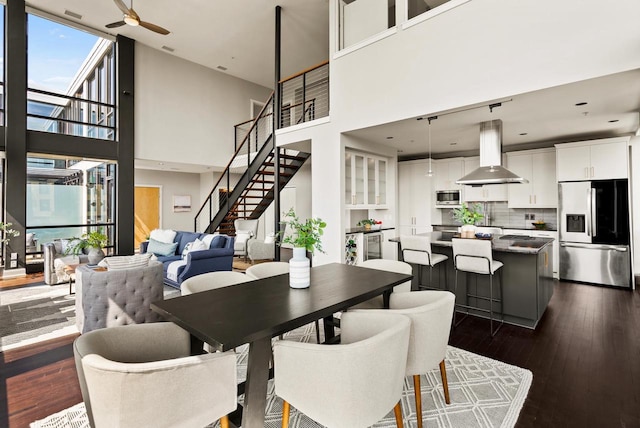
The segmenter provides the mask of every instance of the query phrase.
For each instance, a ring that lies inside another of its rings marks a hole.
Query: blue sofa
[[[231,271],[234,252],[234,238],[226,235],[216,235],[212,240],[208,250],[196,251],[189,252],[185,258],[186,264],[178,268],[177,281],[167,277],[167,269],[172,262],[182,260],[182,253],[186,245],[196,239],[202,240],[205,235],[204,233],[177,231],[174,241],[178,243],[175,254],[168,256],[157,256],[158,261],[162,262],[163,266],[163,282],[167,285],[180,289],[181,283],[185,280],[193,276],[214,271]],[[140,253],[147,253],[148,241],[140,243]]]

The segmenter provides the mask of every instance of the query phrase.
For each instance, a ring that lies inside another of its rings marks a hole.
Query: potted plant
[[[305,256],[308,250],[312,255],[316,250],[324,253],[321,242],[321,239],[326,223],[319,218],[311,218],[301,222],[292,207],[284,216],[290,220],[284,222],[290,229],[292,233],[284,238],[281,242],[293,245],[293,258],[289,261],[290,267],[290,286],[293,288],[305,288],[310,286],[310,260]]]
[[[8,244],[11,239],[20,235],[19,232],[11,228],[12,223],[8,222],[4,222],[0,221],[0,241],[4,245]],[[3,254],[0,254],[0,260],[3,261]]]
[[[462,223],[461,232],[461,236],[464,238],[471,238],[475,236],[476,223],[482,220],[484,216],[481,211],[481,204],[476,204],[469,208],[466,203],[462,203],[461,207],[453,209],[452,213],[453,219]]]
[[[84,248],[88,249],[88,255],[87,255],[89,264],[95,265],[101,261],[105,256],[103,249],[108,243],[108,237],[103,233],[101,228],[98,230],[86,233],[79,238],[74,238],[75,245],[70,246],[67,252],[73,254],[80,254]]]

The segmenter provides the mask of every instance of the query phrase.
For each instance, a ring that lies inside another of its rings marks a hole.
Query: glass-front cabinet
[[[387,165],[388,159],[372,155],[345,150],[345,203],[348,208],[386,208],[387,202],[387,173],[388,169]]]

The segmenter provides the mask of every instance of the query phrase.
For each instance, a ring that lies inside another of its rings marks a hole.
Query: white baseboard
[[[26,276],[26,269],[24,268],[18,268],[16,269],[5,269],[2,274],[2,279],[15,278],[15,277]]]

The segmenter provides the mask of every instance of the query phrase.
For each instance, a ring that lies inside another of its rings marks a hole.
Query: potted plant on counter
[[[312,255],[316,250],[324,253],[322,246],[321,239],[326,223],[319,218],[313,218],[307,219],[302,223],[292,207],[284,216],[290,219],[284,223],[290,227],[291,235],[285,236],[282,242],[293,245],[293,258],[289,261],[290,267],[290,286],[293,288],[307,288],[310,284],[310,260],[305,256],[308,250]]]
[[[461,208],[453,208],[452,215],[455,221],[462,223],[461,230],[461,237],[466,238],[472,238],[475,236],[476,226],[477,222],[481,221],[484,217],[481,211],[482,208],[480,204],[475,204],[470,208],[466,203],[462,203]]]

